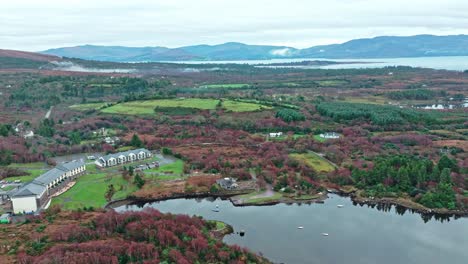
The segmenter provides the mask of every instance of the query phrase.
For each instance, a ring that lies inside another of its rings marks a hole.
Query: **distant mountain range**
[[[286,58],[317,58],[340,59],[373,58],[424,57],[433,56],[468,56],[468,35],[435,36],[431,35],[417,35],[407,37],[385,36],[353,40],[340,44],[324,45],[301,49],[283,46],[249,45],[241,43],[231,42],[218,45],[199,45],[176,48],[158,47],[135,47],[113,46],[102,46],[88,45],[50,49],[40,53],[56,56],[92,60],[122,62],[167,61],[181,61],[226,60],[256,60]]]

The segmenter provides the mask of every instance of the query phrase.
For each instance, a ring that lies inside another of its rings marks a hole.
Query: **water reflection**
[[[468,219],[458,219],[454,217],[431,214],[420,214],[404,207],[385,204],[367,205],[352,202],[349,197],[331,195],[323,204],[314,203],[304,204],[280,204],[272,206],[252,207],[236,207],[228,200],[210,198],[180,199],[118,207],[117,211],[140,210],[144,207],[151,207],[165,213],[199,215],[206,219],[223,221],[234,227],[234,233],[225,237],[224,242],[249,248],[255,252],[260,252],[276,263],[349,263],[376,263],[383,264],[406,263],[465,263],[468,258],[466,247],[468,243]],[[212,210],[219,207],[219,211]],[[246,232],[241,236],[242,231]]]
[[[461,218],[461,216],[452,214],[448,214],[426,213],[422,213],[416,210],[402,206],[398,205],[394,205],[385,203],[370,204],[354,202],[353,200],[353,205],[356,206],[358,205],[362,207],[366,206],[369,208],[377,209],[378,211],[389,212],[394,212],[398,215],[404,216],[408,211],[412,214],[416,214],[420,215],[421,219],[426,223],[433,219],[434,220],[442,223],[444,222],[448,222],[452,219],[456,220],[457,219]],[[391,209],[395,208],[395,210]]]

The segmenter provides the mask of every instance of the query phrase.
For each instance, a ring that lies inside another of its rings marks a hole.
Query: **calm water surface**
[[[340,69],[363,68],[380,68],[388,66],[406,66],[450,70],[461,71],[468,70],[468,56],[444,56],[442,57],[421,57],[399,58],[364,59],[338,59],[316,58],[281,59],[263,60],[251,60],[229,61],[186,61],[170,62],[173,63],[196,64],[225,64],[229,63],[240,64],[261,64],[284,63],[319,60],[335,61],[340,62],[361,62],[363,63],[344,64],[321,66],[294,66],[297,68],[301,68],[314,69],[318,68],[323,69]]]
[[[362,263],[377,264],[416,263],[420,264],[437,263],[464,264],[468,263],[468,218],[438,220],[434,218],[424,220],[419,214],[393,208],[384,211],[364,206],[354,206],[349,198],[332,195],[324,204],[298,205],[289,205],[281,204],[272,206],[252,207],[234,207],[229,201],[217,199],[178,199],[146,204],[142,207],[152,207],[164,212],[204,216],[205,219],[220,220],[232,225],[236,233],[244,229],[246,234],[242,237],[237,234],[227,235],[223,240],[229,244],[237,244],[262,253],[271,260],[280,263]],[[141,210],[142,206],[131,205],[117,208],[118,211],[133,210]],[[216,205],[219,205],[220,212],[212,212]],[[322,236],[326,232],[330,236]],[[338,208],[339,203],[344,208]],[[304,226],[299,230],[297,226]]]

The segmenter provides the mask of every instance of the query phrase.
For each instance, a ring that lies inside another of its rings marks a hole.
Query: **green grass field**
[[[165,99],[157,100],[135,101],[118,104],[104,109],[101,111],[105,113],[116,114],[145,115],[150,115],[154,114],[154,109],[157,107],[171,107],[175,108],[179,107],[184,108],[190,108],[202,110],[214,110],[219,101],[220,100],[212,99],[188,98],[190,99]]]
[[[321,142],[325,142],[327,139],[320,137],[320,135],[315,135],[313,136],[314,140]]]
[[[358,103],[373,104],[377,104],[382,105],[386,104],[387,99],[381,96],[370,96],[368,97],[345,97],[343,101],[351,103]]]
[[[123,179],[121,175],[109,175],[105,173],[91,173],[79,177],[75,185],[71,189],[57,197],[53,198],[52,205],[58,204],[62,206],[62,208],[69,210],[92,206],[97,208],[102,207],[106,204],[105,195],[108,185],[113,184],[116,192],[112,198],[113,200],[117,199],[121,199],[126,197],[133,192],[137,190],[137,187]]]
[[[105,113],[114,114],[139,115],[155,115],[155,107],[159,107],[165,111],[169,108],[180,109],[215,110],[220,100],[216,99],[189,98],[185,99],[166,99],[156,100],[136,101],[121,103],[100,110]],[[221,106],[228,111],[237,112],[243,112],[256,111],[264,109],[271,109],[271,107],[252,102],[241,102],[229,100],[224,100]],[[184,113],[179,111],[180,113]]]
[[[271,196],[267,197],[255,197],[264,193],[262,192],[254,192],[248,194],[236,196],[234,197],[237,199],[239,198],[243,200],[244,203],[262,203],[273,202],[277,201],[283,197],[282,193],[276,192]]]
[[[7,166],[7,167],[14,168],[18,168],[35,169],[41,169],[48,166],[43,162],[36,162],[32,163],[13,163]]]
[[[46,172],[46,170],[38,169],[27,169],[29,170],[25,170],[25,171],[30,173],[30,175],[21,176],[9,177],[8,177],[3,180],[10,181],[20,180],[23,182],[29,182],[31,181],[42,174]]]
[[[334,170],[336,168],[326,160],[323,158],[313,153],[307,153],[305,154],[290,154],[291,157],[301,162],[303,162],[307,165],[311,167],[318,172],[325,173],[327,173]]]
[[[227,100],[228,101],[223,101],[222,105],[224,109],[228,111],[237,112],[249,112],[261,110],[266,109],[272,109],[271,107],[259,104],[253,103],[235,101]]]
[[[106,102],[101,102],[103,103],[91,103],[83,104],[71,105],[70,108],[80,111],[96,110],[101,108],[102,107],[106,106],[110,103]]]
[[[217,88],[228,89],[236,89],[247,88],[251,86],[249,84],[241,83],[234,83],[232,84],[212,84],[200,86],[200,88],[217,89]]]
[[[327,87],[334,86],[338,86],[348,84],[348,82],[343,80],[319,80],[314,82],[318,83],[321,86]]]
[[[146,172],[155,174],[160,173],[170,174],[172,175],[179,176],[183,174],[184,163],[182,160],[178,160],[173,163],[168,164],[160,166],[160,167],[147,170],[143,171],[146,173]],[[164,176],[158,176],[158,180],[159,178]]]

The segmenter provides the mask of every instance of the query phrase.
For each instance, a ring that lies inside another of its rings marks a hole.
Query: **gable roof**
[[[74,161],[63,163],[55,167],[57,168],[64,171],[69,171],[80,167],[84,165],[84,162],[80,161],[78,161],[74,160]]]
[[[143,148],[139,148],[139,149],[124,151],[126,152],[119,152],[114,154],[110,154],[100,157],[99,159],[103,158],[106,162],[112,158],[116,159],[120,156],[128,156],[131,154],[137,155],[141,152],[144,152],[145,154],[152,153],[148,150]]]
[[[27,184],[22,187],[16,192],[11,196],[15,197],[19,197],[34,196],[40,195],[45,192],[46,188],[45,186],[32,182]]]

